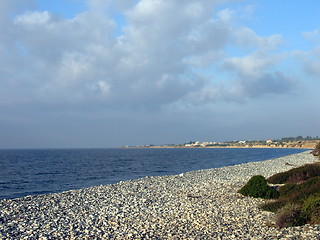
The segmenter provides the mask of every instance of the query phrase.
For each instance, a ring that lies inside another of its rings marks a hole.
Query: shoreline
[[[196,147],[178,146],[158,146],[140,147],[123,147],[123,149],[149,149],[147,148],[156,149],[163,149],[161,148],[168,149],[174,148],[189,149],[201,149],[220,148],[227,148],[246,149],[255,149],[259,148],[266,149],[264,148],[271,149],[294,149],[311,150],[315,148],[313,147],[279,147],[271,146],[258,145],[254,146],[216,146],[200,147]]]
[[[205,143],[198,142],[191,144],[180,144],[158,145],[152,145],[130,146],[125,146],[121,148],[287,148],[310,149],[314,149],[319,141],[320,140],[302,140],[300,141],[278,142],[269,142],[263,143],[255,141],[254,142],[250,141],[228,142],[219,143],[215,143],[203,142]]]
[[[116,184],[86,188],[58,193],[41,195],[0,201],[0,238],[11,239],[29,237],[39,239],[85,239],[166,239],[262,239],[317,239],[320,233],[320,226],[306,226],[283,229],[278,229],[268,226],[272,223],[274,214],[262,211],[257,206],[266,201],[264,200],[244,197],[236,192],[253,176],[260,174],[266,177],[304,164],[319,161],[308,151],[300,153],[263,161],[246,163],[232,166],[188,172],[177,175],[153,177],[147,177],[139,179],[120,182]]]

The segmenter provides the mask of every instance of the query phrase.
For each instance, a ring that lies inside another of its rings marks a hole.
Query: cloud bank
[[[235,25],[235,13],[227,9],[217,10],[218,5],[222,1],[186,1],[182,6],[180,1],[146,0],[137,1],[133,4],[128,1],[97,1],[87,1],[88,9],[72,18],[65,18],[46,11],[22,11],[15,13],[13,18],[8,14],[1,14],[1,46],[2,104],[8,104],[38,101],[44,102],[76,105],[86,103],[98,104],[105,107],[116,107],[161,108],[176,103],[190,105],[222,101],[239,101],[268,94],[284,94],[291,91],[295,83],[293,78],[274,68],[281,57],[268,52],[275,50],[282,42],[281,36],[275,35],[264,37],[258,36],[248,27]],[[225,51],[231,45],[239,50],[254,49],[245,55],[235,57]],[[6,13],[14,12],[17,2],[2,1],[1,10]],[[225,83],[216,71],[226,71],[232,73],[234,77]],[[9,95],[18,95],[22,97],[13,99]],[[121,21],[114,15],[121,16]]]

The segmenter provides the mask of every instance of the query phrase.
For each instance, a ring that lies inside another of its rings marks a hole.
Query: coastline
[[[266,200],[243,197],[236,192],[254,175],[260,174],[267,177],[279,172],[285,171],[297,166],[318,161],[308,152],[304,152],[283,157],[259,162],[254,162],[219,168],[195,171],[172,176],[146,177],[141,179],[126,181],[115,184],[68,191],[60,193],[26,197],[17,199],[0,201],[0,206],[2,210],[0,214],[0,238],[13,239],[26,237],[40,239],[170,239],[284,239],[318,239],[320,232],[320,226],[306,226],[283,229],[278,229],[268,226],[272,223],[274,214],[258,209],[258,205]]]
[[[275,146],[259,145],[255,145],[253,146],[218,146],[200,147],[196,147],[178,146],[157,146],[139,147],[125,147],[128,148],[156,148],[154,149],[160,148],[158,149],[165,148],[181,148],[185,149],[190,148],[208,149],[213,148],[235,148],[244,149],[251,148],[255,149],[258,148],[277,149],[300,149],[311,150],[315,148],[313,147],[304,147],[306,146],[300,147],[283,147]]]
[[[304,140],[302,141],[279,142],[272,142],[258,143],[256,142],[252,143],[244,141],[234,142],[215,143],[211,143],[205,142],[203,143],[197,142],[193,144],[180,144],[158,145],[153,145],[131,146],[125,146],[121,148],[287,148],[310,149],[314,149],[317,144],[320,141],[316,140]]]

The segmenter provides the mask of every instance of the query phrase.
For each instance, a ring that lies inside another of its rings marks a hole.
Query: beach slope
[[[106,186],[100,186],[52,194],[33,196],[10,200],[4,200],[0,202],[0,239],[125,239],[319,239],[320,231],[320,226],[306,226],[283,229],[278,229],[271,226],[273,221],[274,214],[260,210],[257,206],[266,200],[243,197],[236,192],[254,175],[270,176],[276,173],[288,170],[294,167],[318,161],[309,151],[261,162],[254,162],[221,168],[195,171],[173,176],[147,177]]]

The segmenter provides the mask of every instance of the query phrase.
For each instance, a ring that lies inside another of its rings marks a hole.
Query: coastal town
[[[307,136],[306,138],[299,136],[297,137],[290,137],[278,139],[254,140],[237,140],[221,142],[201,141],[191,141],[186,143],[178,144],[169,144],[157,145],[149,144],[151,145],[129,146],[124,146],[124,148],[300,148],[313,149],[320,140],[320,137],[311,137]]]

